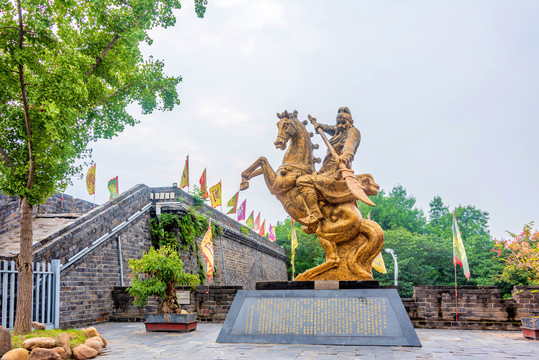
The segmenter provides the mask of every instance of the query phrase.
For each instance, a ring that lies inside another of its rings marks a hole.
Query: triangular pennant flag
[[[257,231],[257,233],[260,229],[260,211],[257,217],[254,222],[254,231]]]
[[[269,233],[268,237],[270,241],[274,242],[276,241],[275,232],[275,226],[272,226],[270,223],[268,233]]]
[[[201,194],[203,199],[207,199],[209,196],[207,189],[206,180],[206,168],[205,168],[199,180]]]
[[[238,200],[239,195],[239,191],[228,201],[227,205],[229,208],[227,214],[234,214],[236,213]]]
[[[261,236],[265,236],[265,219],[260,227],[259,232],[259,233]]]
[[[453,257],[454,267],[457,264],[462,265],[464,274],[468,281],[470,277],[470,272],[469,268],[466,254],[464,246],[459,227],[458,226],[456,218],[453,211],[453,221],[452,225],[453,239]]]
[[[182,189],[187,186],[188,188],[189,186],[189,156],[187,156],[186,160],[182,174],[182,177],[180,183],[180,189]]]
[[[290,236],[291,240],[291,258],[292,276],[293,280],[295,277],[295,250],[298,246],[297,234],[296,233],[294,220],[292,218],[291,225],[291,232]]]
[[[253,210],[249,216],[246,221],[246,225],[249,229],[253,229],[254,227],[254,219],[253,221],[254,216],[254,212]]]
[[[118,179],[118,175],[117,177],[110,179],[107,186],[110,193],[109,201],[110,200],[117,198],[119,195],[119,190]]]
[[[237,221],[245,220],[246,210],[246,198],[242,203],[239,208],[237,217]]]
[[[372,268],[373,268],[377,271],[384,274],[387,273],[387,272],[384,261],[382,255],[381,251],[375,258],[372,263]]]

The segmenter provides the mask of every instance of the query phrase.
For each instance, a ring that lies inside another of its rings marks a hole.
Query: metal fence
[[[37,321],[45,324],[48,329],[59,328],[60,282],[60,260],[53,260],[49,263],[33,263],[33,283],[32,306],[32,321]],[[0,300],[1,318],[1,325],[8,328],[13,328],[15,317],[17,293],[17,286],[18,276],[15,261],[3,261],[0,265],[0,283],[2,287]]]

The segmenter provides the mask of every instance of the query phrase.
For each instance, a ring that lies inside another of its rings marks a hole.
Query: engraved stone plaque
[[[344,345],[388,345],[417,346],[421,345],[396,289],[355,289],[353,290],[274,290],[242,291],[238,292],[216,342],[329,344]]]
[[[190,300],[190,291],[183,291],[177,290],[176,292],[177,300],[179,305],[188,305],[191,303]]]

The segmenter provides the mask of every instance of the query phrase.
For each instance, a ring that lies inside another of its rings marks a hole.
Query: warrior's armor
[[[322,169],[316,174],[300,176],[295,183],[302,189],[301,192],[304,198],[307,209],[308,216],[299,221],[311,227],[319,222],[323,217],[318,204],[318,198],[315,186],[316,184],[332,182],[340,178],[339,166],[339,162],[343,163],[347,169],[351,169],[352,162],[358,147],[361,139],[361,135],[358,129],[353,126],[353,122],[350,111],[347,107],[341,107],[338,112],[336,125],[315,124],[315,128],[319,129],[333,136],[329,141],[340,158],[336,160],[329,149],[323,162]]]

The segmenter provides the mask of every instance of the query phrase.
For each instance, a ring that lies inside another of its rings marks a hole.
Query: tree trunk
[[[33,257],[32,246],[33,233],[32,226],[32,205],[28,203],[27,198],[23,197],[21,201],[20,232],[20,250],[18,260],[18,285],[16,314],[14,328],[15,335],[31,332],[32,302],[32,288],[33,282],[32,261]]]

